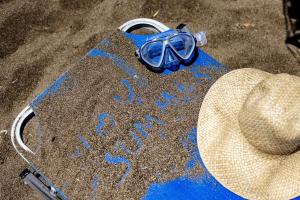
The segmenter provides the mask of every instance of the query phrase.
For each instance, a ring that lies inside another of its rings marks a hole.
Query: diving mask
[[[138,49],[137,48],[136,54],[140,60],[154,70],[162,70],[168,68],[168,69],[172,68],[177,67],[181,64],[186,64],[190,62],[194,56],[196,45],[196,43],[202,46],[206,44],[206,38],[204,32],[200,32],[194,35],[192,35],[186,27],[176,30],[170,30],[157,34],[150,38]]]

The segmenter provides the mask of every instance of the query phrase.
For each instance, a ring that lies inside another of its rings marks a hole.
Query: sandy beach
[[[281,0],[189,0],[168,0],[164,1],[142,0],[121,1],[117,0],[77,0],[73,1],[63,0],[44,1],[34,0],[0,0],[0,151],[0,199],[39,199],[37,195],[33,195],[32,191],[20,181],[19,174],[27,165],[15,152],[10,141],[10,130],[14,119],[21,110],[36,96],[60,75],[87,53],[88,50],[95,46],[101,37],[101,32],[115,30],[122,24],[128,20],[141,17],[152,18],[160,21],[173,28],[182,23],[186,23],[193,32],[206,31],[208,43],[203,50],[231,69],[244,68],[248,67],[261,69],[273,73],[288,73],[300,76],[300,67],[298,62],[288,50],[285,44],[286,30]]]

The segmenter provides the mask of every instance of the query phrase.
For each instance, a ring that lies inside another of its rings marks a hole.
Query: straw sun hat
[[[289,199],[300,195],[300,77],[284,74],[279,74],[275,75],[255,69],[242,69],[235,70],[221,77],[210,89],[205,97],[200,110],[197,130],[199,151],[206,167],[217,180],[226,187],[240,196],[251,199]]]

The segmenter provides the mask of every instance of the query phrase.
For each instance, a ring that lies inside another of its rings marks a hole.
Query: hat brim
[[[242,197],[253,199],[290,199],[298,196],[300,189],[300,172],[299,168],[300,160],[300,150],[290,155],[271,155],[260,151],[251,145],[243,135],[240,129],[238,121],[238,114],[252,89],[259,83],[273,74],[254,69],[246,68],[232,71],[218,79],[209,90],[204,99],[199,114],[197,130],[197,136],[198,146],[202,160],[208,170],[221,184]]]

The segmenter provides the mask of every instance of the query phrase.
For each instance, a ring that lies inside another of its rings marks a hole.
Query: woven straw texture
[[[300,172],[299,168],[300,156],[299,146],[300,136],[300,78],[295,76],[284,74],[273,75],[259,70],[246,68],[233,71],[221,77],[210,89],[205,97],[200,110],[198,121],[198,145],[200,153],[205,165],[212,175],[226,187],[236,193],[246,198],[253,199],[288,199],[299,196],[300,192]]]

